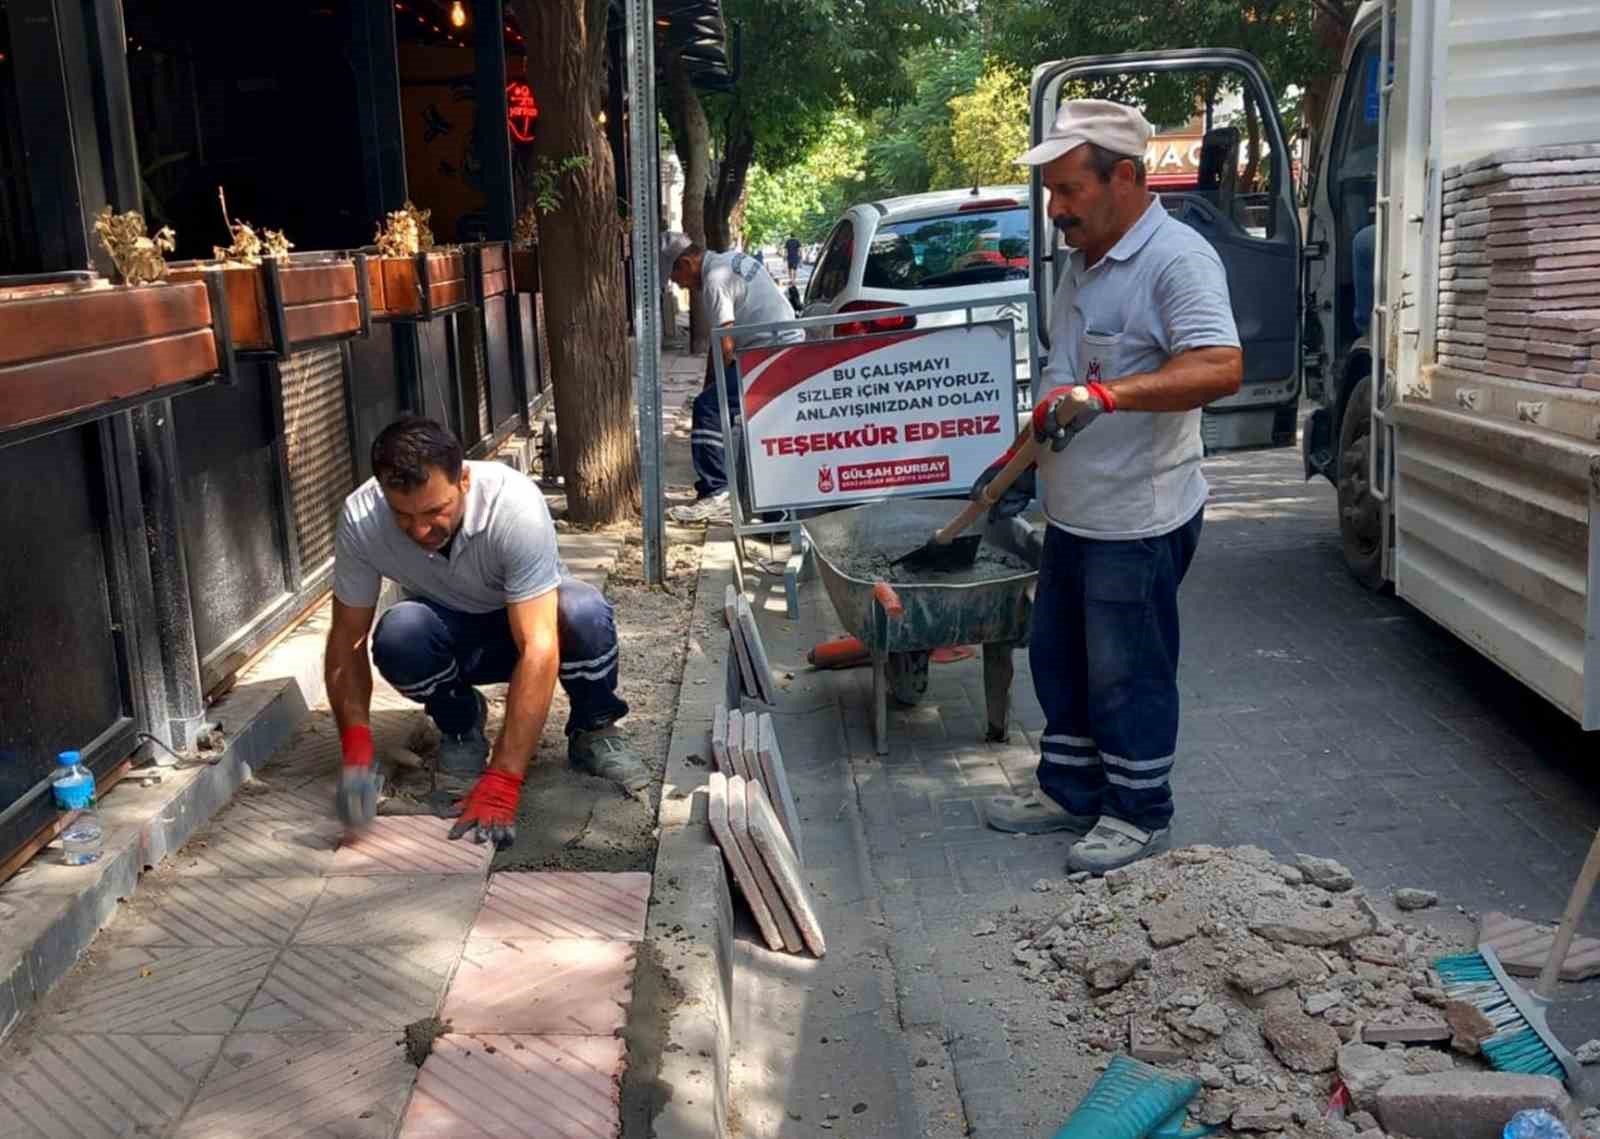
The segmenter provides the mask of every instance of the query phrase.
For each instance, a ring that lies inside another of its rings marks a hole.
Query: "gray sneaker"
[[[1066,867],[1071,871],[1088,871],[1097,876],[1167,849],[1169,845],[1169,830],[1164,828],[1148,832],[1123,820],[1103,815],[1089,833],[1069,849]]]
[[[439,745],[435,769],[441,785],[447,780],[453,783],[464,781],[467,787],[481,775],[487,764],[490,748],[485,732],[487,716],[487,702],[482,693],[473,690],[478,707],[477,721],[469,731],[458,736],[443,732]]]
[[[1095,825],[1097,816],[1082,816],[1070,813],[1041,791],[1033,791],[1019,796],[993,796],[984,803],[983,811],[987,824],[993,829],[1005,832],[1034,835],[1061,832],[1087,834]]]
[[[574,734],[569,740],[569,758],[573,765],[595,776],[613,781],[632,794],[649,786],[652,776],[647,767],[631,751],[614,726]]]

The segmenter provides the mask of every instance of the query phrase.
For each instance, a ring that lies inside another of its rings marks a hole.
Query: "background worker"
[[[791,234],[785,242],[785,254],[788,273],[788,284],[792,286],[796,283],[798,271],[801,263],[801,242]]]
[[[650,773],[625,745],[615,726],[629,708],[618,695],[619,653],[612,607],[596,588],[566,576],[545,498],[527,476],[497,462],[464,462],[461,444],[444,427],[427,419],[406,417],[386,427],[371,447],[372,478],[347,497],[336,531],[333,616],[324,660],[328,695],[341,735],[343,766],[336,806],[346,826],[362,826],[375,812],[378,784],[370,722],[372,676],[366,647],[384,577],[404,587],[410,599],[391,606],[377,623],[370,650],[381,674],[401,694],[422,704],[442,733],[436,773],[445,790],[464,796],[450,813],[460,813],[451,839],[473,830],[475,842],[511,843],[523,777],[537,750],[558,677],[570,700],[569,758],[574,765],[637,792],[649,784]],[[492,749],[485,734],[487,704],[475,686],[509,681],[504,726]]]
[[[713,332],[710,353],[721,353],[730,416],[737,425],[741,406],[736,351],[772,344],[801,342],[805,333],[795,330],[741,336],[738,340],[719,331],[730,326],[793,320],[795,313],[760,260],[743,252],[711,253],[681,233],[667,232],[662,237],[660,264],[663,290],[668,282],[700,294]],[[703,390],[692,403],[691,456],[696,475],[696,503],[671,508],[668,515],[676,522],[729,521],[728,475],[716,386],[714,357],[709,354]]]
[[[1044,447],[1036,471],[1048,526],[1030,637],[1030,659],[1036,691],[1046,716],[1038,775],[1041,793],[993,798],[985,806],[990,826],[1012,832],[1070,831],[1083,836],[1069,851],[1068,868],[1101,873],[1165,848],[1173,807],[1169,782],[1179,727],[1177,593],[1197,546],[1208,487],[1202,472],[1201,407],[1239,390],[1243,365],[1224,268],[1208,242],[1169,214],[1146,186],[1142,157],[1152,129],[1138,109],[1100,100],[1064,101],[1041,143],[1018,161],[1041,168],[1052,221],[1070,248],[1049,324],[1050,356],[1036,385],[1035,433]],[[1064,429],[1054,424],[1054,411],[1077,385],[1087,389],[1088,407]],[[1004,495],[991,513],[1002,518],[1021,512],[1032,493],[1025,485]],[[976,495],[999,470],[996,465],[973,487]]]

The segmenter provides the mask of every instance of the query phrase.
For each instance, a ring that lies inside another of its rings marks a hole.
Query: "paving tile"
[[[0,1134],[10,1139],[89,1139],[166,1134],[224,1043],[221,1034],[164,1036],[34,1035],[26,1055],[11,1055],[0,1069]]]
[[[154,1033],[197,1034],[224,1033],[231,1029],[265,976],[278,950],[271,948],[130,947],[114,951],[95,961],[90,971],[70,981],[54,1013],[41,1023],[41,1032],[128,1034]]]
[[[470,935],[476,938],[583,938],[630,941],[642,940],[651,887],[651,874],[642,872],[501,872],[490,877],[488,893]]]
[[[632,984],[635,946],[629,942],[582,940],[470,940],[447,995],[442,1016],[459,1032],[608,1035],[618,1032],[624,1025]]]
[[[1492,946],[1507,972],[1519,976],[1538,976],[1548,960],[1554,943],[1554,927],[1543,926],[1498,912],[1488,912],[1479,917],[1478,944]],[[1580,935],[1571,945],[1558,975],[1562,981],[1580,981],[1600,974],[1600,942]]]
[[[341,844],[327,873],[334,875],[447,874],[485,874],[493,853],[492,846],[463,839],[453,841],[446,838],[453,821],[430,816],[378,817],[369,829],[357,838]]]
[[[398,1030],[417,1019],[435,1014],[460,950],[459,940],[397,946],[297,946],[286,949],[272,967],[238,1023],[237,1031],[262,1032]]]
[[[130,912],[120,915],[112,936],[115,943],[132,945],[201,946],[265,946],[286,944],[324,885],[321,878],[253,878],[191,877],[178,880],[148,899],[136,897],[129,902]]]
[[[259,812],[228,811],[207,829],[194,837],[173,858],[173,866],[179,875],[246,877],[314,877],[328,873],[334,861],[334,852],[341,834],[338,823],[330,818],[282,818]]]
[[[793,847],[789,844],[777,816],[759,783],[748,783],[745,788],[747,799],[747,824],[750,835],[759,855],[766,865],[808,949],[819,959],[826,953],[825,938],[814,900]]]
[[[390,876],[330,878],[293,939],[296,944],[390,945],[416,942],[461,941],[477,913],[484,894],[483,880],[467,875],[396,875]]]
[[[711,773],[708,779],[708,822],[729,869],[731,878],[769,949],[776,952],[784,949],[784,937],[741,844],[732,829],[728,813],[728,778],[722,771]]]
[[[400,1139],[610,1139],[620,1133],[619,1083],[625,1063],[625,1043],[610,1037],[503,1035],[449,1035],[438,1039],[420,1073],[400,1131]]]
[[[391,1031],[379,1034],[273,1035],[240,1033],[226,1039],[218,1062],[203,1084],[174,1139],[385,1139],[394,1132],[416,1072]]]

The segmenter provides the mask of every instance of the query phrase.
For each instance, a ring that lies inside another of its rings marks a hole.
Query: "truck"
[[[1080,58],[1040,65],[1032,76],[1030,117],[1036,142],[1062,97],[1102,97],[1142,103],[1157,129],[1205,103],[1201,169],[1197,186],[1172,193],[1153,186],[1170,212],[1199,230],[1216,248],[1228,274],[1245,360],[1243,389],[1205,413],[1206,449],[1283,445],[1298,433],[1306,478],[1334,484],[1343,560],[1367,589],[1391,591],[1592,732],[1600,724],[1600,389],[1600,374],[1561,385],[1468,369],[1439,352],[1439,323],[1457,303],[1440,304],[1441,260],[1450,210],[1445,185],[1482,184],[1498,171],[1559,170],[1554,182],[1523,177],[1516,185],[1600,184],[1600,88],[1591,77],[1600,45],[1600,3],[1518,6],[1495,0],[1367,0],[1355,15],[1314,154],[1304,203],[1294,193],[1290,146],[1260,63],[1242,51],[1194,49]],[[1040,356],[1049,355],[1047,315],[1062,259],[1035,175],[1032,273]],[[1600,339],[1600,306],[1569,315]],[[1226,97],[1245,106],[1245,116],[1214,117]]]

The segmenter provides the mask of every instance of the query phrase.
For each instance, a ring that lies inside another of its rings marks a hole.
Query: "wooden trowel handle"
[[[987,485],[977,500],[971,502],[948,524],[936,532],[932,542],[938,545],[948,545],[974,522],[983,513],[990,509],[1011,486],[1036,460],[1038,446],[1030,423],[1019,432],[1013,445],[1013,457]],[[1089,396],[1086,390],[1080,386],[1072,388],[1068,398],[1062,400],[1056,411],[1057,422],[1064,427],[1086,406]]]

